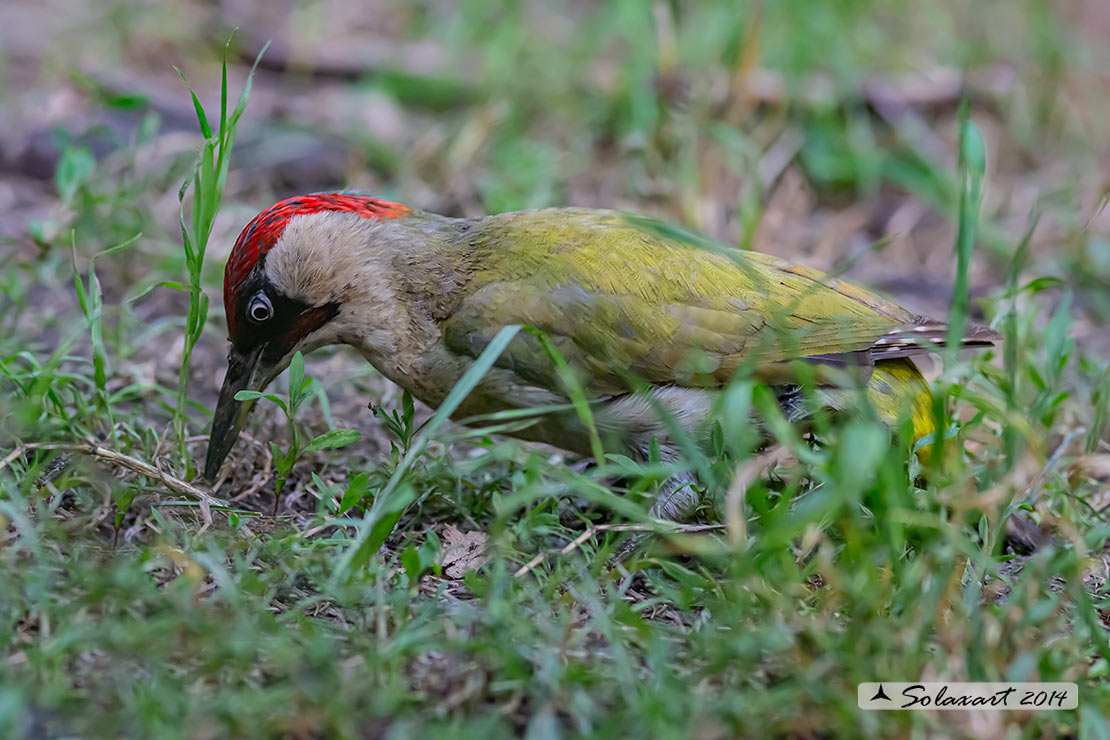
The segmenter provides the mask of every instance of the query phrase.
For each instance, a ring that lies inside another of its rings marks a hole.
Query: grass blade
[[[522,327],[517,324],[502,328],[454,387],[415,439],[388,482],[378,494],[358,529],[358,533],[343,555],[333,576],[333,581],[344,578],[350,569],[363,567],[376,550],[371,541],[377,522],[391,505],[393,497],[411,467],[423,453],[436,431],[478,384],[500,356]]]

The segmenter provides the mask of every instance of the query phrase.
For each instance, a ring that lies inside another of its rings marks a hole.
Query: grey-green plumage
[[[667,457],[676,454],[675,442],[659,410],[697,437],[722,387],[739,372],[786,391],[797,379],[792,360],[850,370],[867,382],[867,394],[883,418],[895,422],[904,410],[911,414],[918,437],[933,430],[929,387],[909,358],[945,340],[946,326],[916,315],[879,296],[806,267],[763,254],[731,248],[648,219],[606,211],[566,208],[502,214],[476,219],[448,218],[347,194],[319,196],[320,208],[291,219],[265,260],[264,285],[306,307],[306,317],[331,306],[332,318],[299,334],[295,322],[280,335],[284,363],[293,352],[339,342],[353,345],[386,376],[430,405],[437,406],[503,327],[520,323],[542,331],[574,372],[590,404],[596,425],[614,449],[641,456],[656,438]],[[568,404],[568,388],[551,357],[534,335],[520,332],[454,415],[457,419],[506,409]],[[584,454],[592,452],[586,433],[575,411],[548,414],[515,434]],[[823,398],[835,408],[849,408],[859,395],[830,388]],[[973,326],[964,343],[990,345],[995,333]],[[223,434],[208,467],[215,469],[229,437]],[[250,376],[264,385],[275,370],[269,367]],[[236,275],[257,274],[245,272],[245,253],[236,257]],[[233,336],[235,345],[251,346],[251,335]],[[302,209],[310,199],[274,206]]]

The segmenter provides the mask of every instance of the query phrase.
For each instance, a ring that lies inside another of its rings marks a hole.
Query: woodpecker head
[[[321,346],[343,341],[342,322],[337,320],[352,295],[365,296],[376,271],[380,271],[373,254],[374,230],[389,221],[408,216],[412,211],[403,205],[367,197],[335,193],[302,195],[280,201],[256,216],[240,233],[226,264],[223,296],[231,346],[225,375],[214,417],[203,478],[212,483],[244,424],[254,401],[237,401],[234,396],[241,390],[261,390],[288,365],[295,352],[306,353]]]

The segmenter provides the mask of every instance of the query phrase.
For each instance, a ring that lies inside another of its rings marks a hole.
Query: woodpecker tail
[[[893,426],[908,414],[912,420],[915,441],[936,431],[931,388],[912,360],[905,358],[877,360],[867,386],[867,398],[883,422]]]
[[[908,416],[913,422],[913,438],[915,442],[936,430],[932,406],[931,388],[912,360],[902,357],[875,361],[865,389],[868,401],[880,420],[889,427],[894,428]],[[857,391],[831,387],[822,389],[820,393],[827,407],[840,411],[858,411],[860,398]],[[920,459],[924,462],[931,446],[917,452]]]
[[[949,328],[947,324],[922,317],[919,317],[916,323],[889,333],[878,339],[869,350],[870,358],[877,362],[882,360],[920,355],[938,347],[947,346]],[[991,328],[977,324],[969,323],[965,329],[959,345],[964,348],[982,348],[991,346],[1001,340],[1001,335]]]

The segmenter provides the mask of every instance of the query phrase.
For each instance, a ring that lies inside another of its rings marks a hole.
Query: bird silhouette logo
[[[875,695],[871,697],[871,701],[882,699],[888,701],[892,701],[888,695],[885,692],[882,684],[880,683],[878,690]]]

